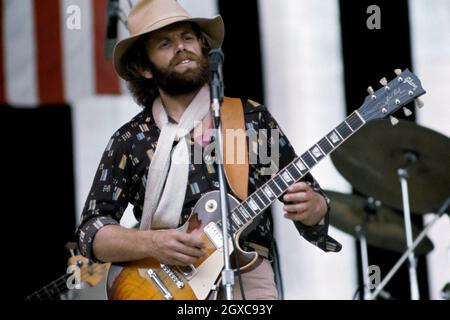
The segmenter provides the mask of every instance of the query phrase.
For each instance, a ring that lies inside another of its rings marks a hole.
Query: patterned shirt
[[[81,253],[94,261],[98,261],[92,253],[93,240],[97,231],[105,225],[118,224],[128,204],[132,204],[135,218],[140,221],[143,209],[148,170],[157,145],[160,132],[152,116],[151,108],[146,108],[113,134],[104,152],[83,210],[80,225],[77,230],[78,243]],[[249,179],[248,190],[250,194],[260,187],[275,173],[290,163],[297,157],[293,148],[267,109],[262,105],[250,100],[243,100],[245,125],[247,130],[259,133],[257,141],[248,140],[249,164]],[[183,208],[180,218],[180,226],[184,223],[198,200],[202,195],[219,187],[216,164],[205,156],[201,164],[191,161]],[[329,200],[309,172],[302,180],[310,184],[314,191],[321,193],[327,201],[328,211],[324,218],[315,226],[307,226],[297,221],[293,221],[296,228],[305,239],[325,251],[339,252],[342,246],[335,240],[328,236],[329,216]],[[271,248],[272,239],[271,218],[263,212],[241,235],[240,241],[242,248],[249,249],[257,247]],[[262,159],[262,153],[272,154],[274,143],[278,143],[278,159]],[[200,145],[191,140],[191,151]],[[274,129],[278,134],[278,140],[272,134]],[[193,161],[194,152],[190,152]]]

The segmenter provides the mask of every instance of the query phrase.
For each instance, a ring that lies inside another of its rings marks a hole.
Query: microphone
[[[223,78],[222,68],[224,60],[224,55],[221,49],[213,49],[209,52],[208,57],[210,67],[211,75],[211,82],[210,86],[211,100],[213,103],[215,99],[222,104],[224,95]]]
[[[108,0],[107,13],[106,31],[105,48],[105,57],[108,61],[112,59],[113,51],[115,45],[117,41],[118,33],[119,8],[119,0]]]

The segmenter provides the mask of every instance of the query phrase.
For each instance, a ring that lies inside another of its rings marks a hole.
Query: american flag
[[[122,90],[120,81],[113,69],[111,60],[106,60],[104,50],[107,13],[107,0],[0,0],[0,41],[2,45],[0,53],[0,103],[13,106],[28,107],[56,104],[67,104],[84,97],[105,94],[121,94]]]

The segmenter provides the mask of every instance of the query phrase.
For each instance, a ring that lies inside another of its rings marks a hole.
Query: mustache
[[[170,66],[175,66],[177,65],[184,60],[188,59],[192,61],[198,61],[199,59],[197,55],[191,52],[187,51],[183,51],[173,58],[170,62]]]

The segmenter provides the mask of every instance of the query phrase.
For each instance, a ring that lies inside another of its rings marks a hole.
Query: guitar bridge
[[[197,272],[197,270],[192,264],[188,266],[177,266],[177,268],[183,275],[187,280],[190,280]]]

